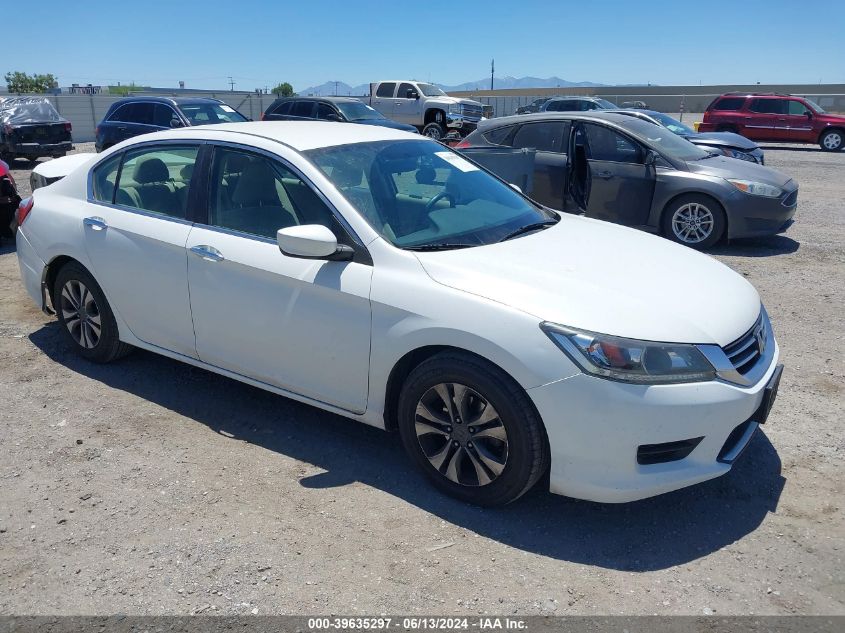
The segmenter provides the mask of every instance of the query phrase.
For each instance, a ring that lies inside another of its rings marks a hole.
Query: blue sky
[[[181,79],[191,88],[225,89],[232,75],[237,90],[251,90],[288,80],[296,90],[335,79],[354,85],[386,78],[413,78],[452,85],[489,76],[490,58],[495,58],[497,76],[557,76],[567,80],[606,83],[710,84],[717,83],[845,83],[845,4],[839,0],[813,0],[804,4],[793,0],[600,1],[528,0],[416,0],[272,1],[238,0],[102,1],[8,0],[3,13],[7,31],[0,61],[0,76],[9,70],[56,74],[63,86],[76,82],[104,85],[119,82],[175,88]],[[18,44],[10,44],[8,25],[27,25]]]

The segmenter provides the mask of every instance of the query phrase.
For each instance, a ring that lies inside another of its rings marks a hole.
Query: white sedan
[[[378,427],[397,430],[411,459],[439,489],[467,501],[487,505],[509,503],[527,491],[549,470],[551,492],[603,502],[624,502],[666,492],[725,474],[767,416],[779,382],[778,346],[757,292],[748,282],[712,258],[636,230],[547,210],[438,142],[392,129],[322,122],[256,122],[181,129],[136,137],[92,158],[58,182],[35,191],[30,203],[20,208],[17,250],[24,285],[39,307],[56,313],[68,342],[82,356],[98,363],[116,360],[137,346]]]

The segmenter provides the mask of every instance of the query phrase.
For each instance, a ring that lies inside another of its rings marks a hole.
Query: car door
[[[420,99],[416,97],[410,97],[409,94],[419,94],[417,87],[408,82],[399,84],[393,104],[392,114],[391,118],[402,123],[413,124],[419,120]]]
[[[113,112],[109,118],[105,127],[107,134],[104,139],[104,146],[110,146],[132,137],[143,132],[136,131],[134,122],[137,117],[135,113],[137,104],[133,103],[126,103]]]
[[[83,223],[85,246],[93,268],[92,272],[114,308],[135,336],[146,343],[192,357],[196,356],[193,326],[188,296],[186,243],[191,228],[190,213],[196,190],[192,185],[194,169],[199,156],[200,144],[179,142],[146,144],[110,157],[94,168],[90,193]]]
[[[377,85],[376,93],[371,96],[371,106],[383,114],[386,118],[393,118],[393,115],[395,91],[397,86],[396,82],[383,82]]]
[[[796,99],[788,99],[786,102],[786,112],[779,119],[779,127],[782,126],[780,132],[782,131],[783,138],[793,142],[804,143],[812,143],[816,142],[816,135],[814,131],[812,118],[814,113],[800,100]]]
[[[616,130],[597,123],[580,123],[578,133],[582,134],[590,174],[590,188],[585,212],[586,216],[632,226],[645,225],[649,216],[656,179],[654,168],[645,164],[646,150],[635,141]]]
[[[193,226],[188,241],[188,276],[197,355],[203,361],[249,378],[353,412],[365,411],[368,385],[371,311],[369,300],[372,266],[362,261],[333,261],[291,257],[281,253],[274,235],[278,229],[296,225],[322,224],[331,228],[343,243],[352,240],[321,195],[288,164],[278,158],[239,147],[224,145],[215,147],[210,179],[207,222]]]
[[[532,198],[542,204],[558,210],[564,210],[565,191],[568,178],[568,158],[564,148],[564,141],[569,135],[570,124],[569,120],[550,120],[522,124],[515,131],[508,144],[517,149],[532,148],[536,150]]]
[[[786,132],[784,128],[779,126],[786,125],[780,121],[786,111],[786,100],[775,98],[756,98],[751,100],[748,112],[744,113],[743,122],[744,135],[752,140],[773,141],[788,140],[783,138]]]

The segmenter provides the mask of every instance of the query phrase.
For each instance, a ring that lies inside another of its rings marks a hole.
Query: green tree
[[[5,78],[9,92],[18,94],[27,93],[45,93],[54,88],[58,87],[58,82],[53,74],[36,74],[30,75],[26,73],[18,71],[11,71],[6,73]]]
[[[292,86],[288,82],[284,82],[279,84],[273,88],[272,93],[278,95],[276,96],[285,97],[294,96],[295,94]]]

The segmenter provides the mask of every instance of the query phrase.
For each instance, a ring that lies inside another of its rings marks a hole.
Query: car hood
[[[521,310],[544,321],[600,333],[651,341],[727,345],[751,329],[760,312],[760,298],[754,287],[738,274],[712,258],[659,237],[622,226],[565,214],[559,223],[547,229],[501,243],[461,250],[414,253],[433,281]]]
[[[699,133],[686,137],[690,142],[697,143],[701,141],[706,141],[706,144],[712,146],[721,146],[734,148],[747,151],[750,151],[759,148],[756,143],[738,134],[727,132],[713,132],[711,133]]]
[[[791,180],[789,176],[776,170],[748,161],[740,160],[723,156],[716,156],[686,163],[690,171],[699,174],[727,179],[744,179],[771,185],[778,187],[782,187]]]
[[[814,115],[822,121],[836,124],[840,124],[845,123],[845,115],[829,113],[828,113]]]
[[[352,123],[377,126],[400,130],[413,132],[417,132],[417,129],[411,125],[402,123],[388,119],[372,118],[374,119],[363,119],[352,121]]]

